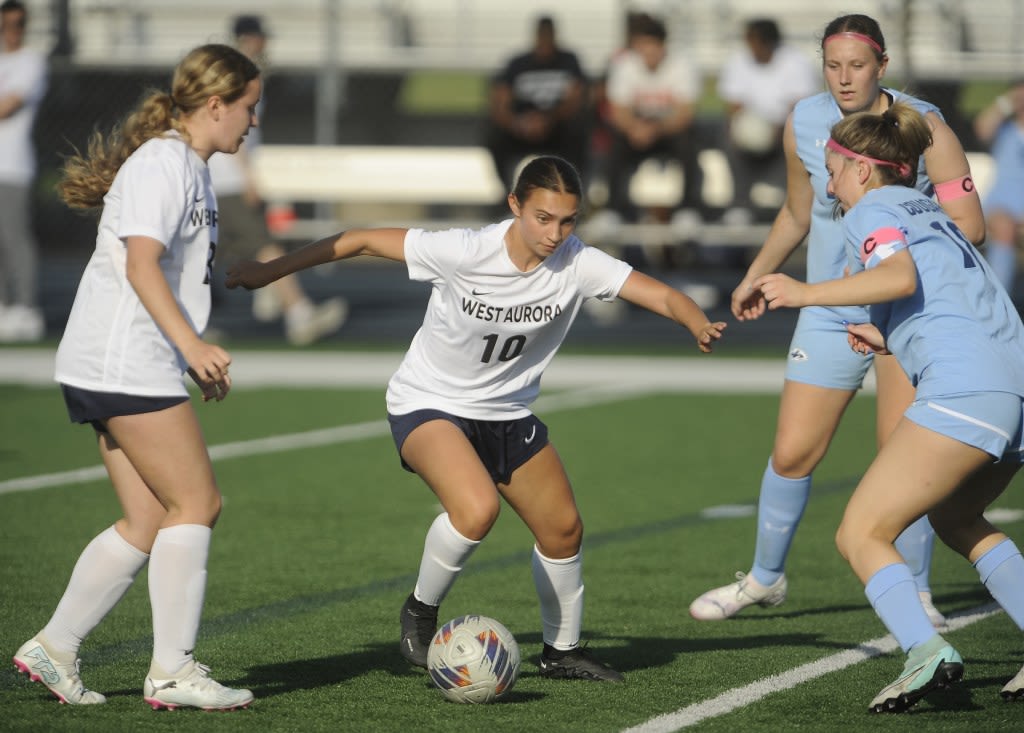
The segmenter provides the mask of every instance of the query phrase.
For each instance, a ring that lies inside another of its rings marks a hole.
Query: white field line
[[[776,393],[783,382],[784,366],[781,360],[728,360],[707,355],[690,357],[609,357],[557,356],[542,379],[544,388],[566,389],[571,391],[542,396],[535,405],[539,412],[580,407],[657,392],[707,392]],[[401,360],[401,354],[364,352],[238,351],[231,369],[234,389],[277,386],[316,388],[383,388]],[[384,420],[213,446],[209,449],[213,460],[333,444],[388,434],[388,426]],[[53,349],[0,349],[0,384],[53,387],[54,350]],[[102,465],[60,472],[0,480],[0,494],[84,483],[105,478]]]
[[[320,447],[388,435],[391,431],[386,420],[381,420],[228,443],[211,446],[209,452],[213,461],[256,455],[262,455],[312,447]],[[640,385],[632,385],[626,388],[612,387],[593,387],[540,397],[535,404],[540,413],[592,406],[634,397],[652,391]],[[0,495],[9,493],[80,484],[106,479],[107,473],[101,464],[80,469],[22,477],[0,481]]]
[[[718,696],[651,719],[639,725],[625,729],[622,733],[672,733],[695,725],[705,720],[723,715],[756,702],[773,693],[789,690],[800,684],[843,669],[858,663],[897,650],[898,646],[891,634],[861,643],[857,647],[810,662],[777,675],[773,675],[725,692]],[[1001,608],[995,602],[949,615],[949,632],[958,630],[1001,612]]]

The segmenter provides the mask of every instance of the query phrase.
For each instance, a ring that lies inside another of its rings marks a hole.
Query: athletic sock
[[[918,591],[923,592],[931,592],[929,581],[930,569],[935,538],[935,534],[927,516],[923,516],[910,525],[896,538],[894,545],[911,571]]]
[[[584,589],[582,577],[582,553],[563,559],[546,558],[534,545],[532,563],[532,572],[540,604],[544,644],[558,650],[568,650],[579,646],[582,624]]]
[[[448,593],[468,559],[480,543],[463,536],[455,529],[447,513],[442,513],[436,517],[426,535],[419,573],[414,592],[415,599],[432,606],[439,606]]]
[[[57,654],[77,657],[80,645],[87,636],[121,599],[150,556],[128,543],[112,525],[95,537],[82,552],[77,561],[65,591],[51,618],[42,631],[48,647]]]
[[[878,616],[906,653],[936,636],[936,632],[921,604],[917,588],[910,570],[905,563],[896,563],[883,567],[872,576],[865,585],[865,594]]]
[[[758,582],[765,586],[769,586],[776,582],[783,573],[786,559],[796,530],[809,500],[811,476],[793,479],[780,476],[774,470],[770,459],[764,474],[759,495],[757,537],[754,562],[751,573]]]
[[[153,662],[171,676],[191,661],[198,631],[205,593],[207,573],[206,569],[212,529],[203,525],[182,524],[161,529],[157,534],[151,553],[149,573],[149,587],[152,610],[154,639]]]
[[[1024,630],[1024,558],[1012,540],[1006,539],[981,556],[974,564],[982,581],[993,597],[1020,629]]]

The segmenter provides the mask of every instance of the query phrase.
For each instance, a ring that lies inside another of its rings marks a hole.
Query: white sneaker
[[[194,707],[206,710],[230,710],[247,707],[254,699],[252,692],[246,689],[235,689],[227,687],[209,677],[210,668],[193,660],[174,676],[166,675],[153,663],[144,684],[144,700],[156,710],[162,708],[173,710],[178,707]]]
[[[19,648],[13,659],[14,666],[33,681],[42,682],[62,703],[76,705],[101,704],[106,702],[105,696],[85,688],[79,675],[79,659],[61,660],[46,649],[37,637],[33,637]]]
[[[41,341],[45,335],[45,323],[41,309],[20,305],[13,305],[5,308],[0,319],[0,343],[24,343]]]
[[[753,214],[748,208],[742,207],[730,207],[722,216],[722,223],[728,226],[741,227],[747,226],[753,223]]]
[[[587,239],[592,239],[599,244],[614,243],[617,239],[623,223],[622,216],[617,212],[610,209],[604,209],[594,213],[582,228]]]
[[[280,318],[283,312],[283,305],[275,292],[269,287],[264,287],[252,291],[252,314],[255,319],[262,322],[272,322]]]
[[[948,629],[948,622],[944,615],[936,609],[932,602],[932,592],[924,591],[919,593],[921,603],[926,613],[934,628],[941,631]]]
[[[763,586],[751,576],[741,572],[736,572],[737,581],[728,585],[710,590],[693,601],[689,607],[690,615],[697,620],[721,620],[731,618],[748,606],[756,604],[765,607],[776,607],[785,601],[788,585],[784,574],[770,586]]]
[[[1024,666],[1020,671],[1003,687],[1000,694],[1004,699],[1009,701],[1019,699],[1024,697]]]
[[[342,298],[334,298],[315,305],[306,301],[296,304],[285,313],[285,323],[286,337],[292,345],[303,346],[311,344],[337,331],[347,320],[349,310],[347,301]]]
[[[703,225],[703,219],[700,213],[694,209],[682,209],[675,212],[671,217],[670,225],[673,235],[681,239],[694,239],[699,235]]]

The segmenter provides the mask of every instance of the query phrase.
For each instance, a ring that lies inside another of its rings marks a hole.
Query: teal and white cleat
[[[961,679],[964,671],[963,659],[953,647],[947,644],[920,662],[912,653],[908,658],[902,673],[898,679],[883,689],[871,702],[869,710],[876,713],[898,713],[908,709],[933,690],[945,688]]]

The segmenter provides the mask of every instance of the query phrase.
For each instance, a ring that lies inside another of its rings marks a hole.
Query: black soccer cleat
[[[541,676],[550,678],[569,679],[580,679],[592,681],[619,683],[625,682],[623,676],[618,672],[607,665],[597,660],[590,651],[583,647],[578,647],[565,651],[557,650],[545,643],[539,662]]]
[[[437,628],[438,606],[432,606],[418,601],[411,593],[402,607],[400,617],[401,630],[400,651],[403,657],[416,667],[427,668],[427,657],[430,644]]]

